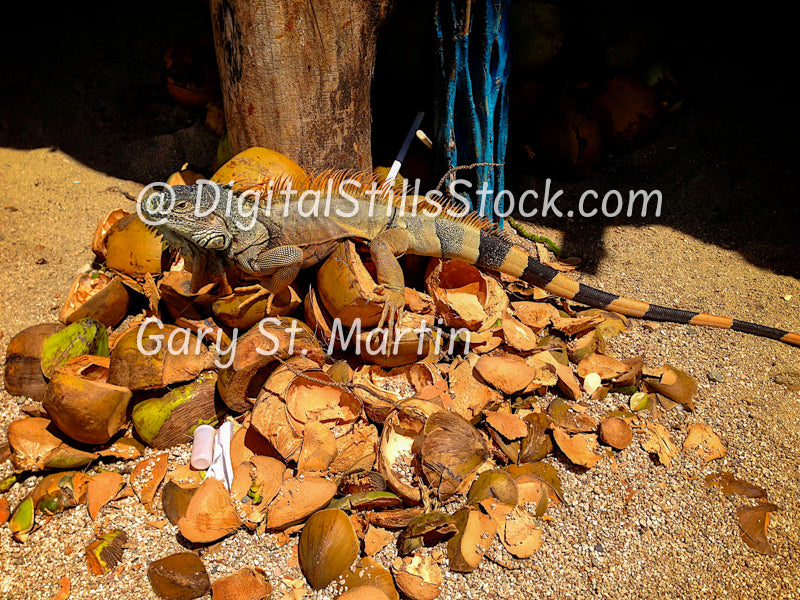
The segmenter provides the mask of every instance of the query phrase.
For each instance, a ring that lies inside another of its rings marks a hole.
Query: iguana
[[[378,177],[337,172],[320,174],[296,185],[295,193],[288,193],[294,183],[287,180],[273,181],[270,208],[263,194],[256,206],[254,197],[225,187],[218,198],[211,185],[174,186],[175,201],[159,203],[153,195],[143,201],[139,208],[143,219],[151,223],[162,222],[156,227],[169,244],[201,252],[213,252],[259,280],[273,295],[290,285],[301,269],[314,265],[328,256],[343,238],[366,242],[376,268],[377,292],[385,301],[378,328],[386,325],[392,332],[404,309],[404,276],[397,257],[405,254],[454,259],[512,276],[562,298],[629,316],[653,320],[728,329],[777,340],[800,347],[800,334],[732,318],[661,306],[626,298],[579,283],[525,252],[482,216],[466,212],[464,205],[423,201],[416,206],[396,188],[380,187]],[[314,197],[321,198],[314,211]],[[250,211],[258,207],[255,220]],[[228,207],[227,196],[230,192],[232,201]],[[371,188],[379,193],[366,194]]]

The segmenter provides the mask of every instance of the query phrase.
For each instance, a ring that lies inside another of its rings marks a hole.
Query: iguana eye
[[[185,200],[181,200],[176,202],[175,207],[176,210],[181,210],[181,211],[185,210],[189,208],[189,202]]]

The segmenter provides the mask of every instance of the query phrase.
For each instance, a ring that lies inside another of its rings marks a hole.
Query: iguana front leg
[[[410,237],[405,229],[388,229],[377,235],[369,245],[371,256],[376,268],[376,278],[379,286],[375,291],[384,297],[384,306],[378,328],[387,325],[391,341],[395,326],[399,323],[405,305],[404,282],[404,276],[400,265],[396,257],[405,253],[408,249],[410,242]]]
[[[261,285],[270,292],[267,305],[266,312],[270,311],[275,295],[284,290],[296,277],[300,270],[303,260],[303,250],[296,246],[287,245],[257,252],[255,248],[249,248],[236,256],[236,260],[240,267],[257,277]]]

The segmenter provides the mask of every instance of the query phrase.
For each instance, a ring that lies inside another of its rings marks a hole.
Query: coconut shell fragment
[[[474,367],[481,378],[504,394],[511,394],[525,390],[537,374],[536,368],[528,365],[524,358],[511,354],[504,355],[483,355],[477,361]]]
[[[701,457],[705,463],[723,457],[727,455],[727,450],[720,439],[707,424],[698,423],[691,426],[683,445],[683,452],[686,454],[692,454]]]
[[[688,410],[694,410],[693,399],[697,392],[698,387],[695,379],[687,373],[669,365],[664,365],[658,378],[645,378],[644,383],[645,391],[661,394],[673,402],[684,405]]]
[[[669,433],[664,426],[659,423],[654,423],[646,422],[645,427],[646,438],[642,441],[642,447],[646,451],[657,455],[661,464],[669,467],[673,459],[678,453],[678,449]]]
[[[420,452],[422,469],[428,483],[435,492],[440,500],[446,500],[468,483],[469,479],[484,463],[489,457],[489,452],[484,440],[475,428],[461,416],[449,411],[438,411],[429,417],[425,425],[423,442]]]
[[[203,373],[194,381],[171,389],[165,394],[159,397],[152,397],[137,403],[132,410],[132,421],[138,435],[145,443],[154,448],[164,449],[190,441],[194,430],[200,423],[215,426],[227,408],[215,398],[217,376],[215,372],[208,371]]]
[[[28,497],[21,501],[12,514],[9,520],[9,527],[14,540],[20,542],[25,542],[33,529],[35,521],[34,514],[34,503],[32,497]]]
[[[11,459],[16,470],[20,471],[29,470],[38,470],[48,468],[60,468],[64,469],[75,468],[87,465],[98,457],[98,453],[85,451],[71,445],[62,433],[47,419],[35,417],[20,419],[11,423],[8,429],[8,440],[13,453]]]
[[[484,555],[489,548],[497,530],[497,525],[491,517],[484,513],[472,508],[463,508],[454,514],[454,521],[459,532],[447,542],[447,553],[450,569],[457,572],[471,572],[478,567]]]
[[[492,327],[501,317],[509,305],[508,297],[497,280],[483,273],[476,267],[457,260],[431,260],[425,280],[426,289],[434,301],[437,315],[441,315],[446,325],[457,329],[462,328],[472,331],[483,331]]]
[[[253,567],[244,567],[232,574],[218,579],[212,584],[212,599],[217,600],[268,600],[272,593],[272,586],[267,578],[266,574],[262,569]]]
[[[218,321],[229,327],[245,330],[249,329],[266,317],[290,315],[300,306],[301,298],[293,286],[289,286],[273,297],[271,304],[270,311],[266,311],[269,301],[270,292],[259,285],[235,288],[232,294],[216,299],[212,305],[212,309]]]
[[[98,224],[93,236],[91,248],[94,253],[100,261],[104,261],[106,256],[107,248],[106,244],[109,232],[114,224],[124,217],[131,214],[121,209],[116,209],[106,215]]]
[[[424,547],[430,547],[450,538],[458,532],[451,516],[439,511],[430,511],[409,521],[408,525],[400,534],[397,541],[398,553],[402,556],[407,556]]]
[[[553,436],[559,447],[571,462],[577,465],[588,468],[592,467],[604,457],[598,453],[597,436],[593,434],[577,434],[570,436],[565,429],[557,428],[553,430]]]
[[[158,489],[166,474],[168,466],[168,454],[164,453],[140,461],[133,469],[130,476],[130,483],[134,491],[139,499],[146,508],[152,512],[153,503]]]
[[[0,497],[0,525],[4,525],[8,520],[10,516],[10,510],[8,500],[4,497]]]
[[[318,365],[323,364],[326,356],[312,330],[301,321],[287,317],[275,317],[269,319],[248,331],[238,339],[235,355],[230,366],[220,369],[218,387],[222,399],[231,410],[242,412],[252,409],[258,390],[250,390],[251,383],[259,372],[269,368],[279,359],[287,360],[293,357],[312,360]]]
[[[92,318],[109,327],[115,326],[126,316],[130,303],[130,296],[127,288],[120,277],[112,277],[103,272],[81,273],[72,283],[63,306],[59,315],[59,320],[64,323],[69,324],[76,322],[84,318]]]
[[[147,575],[154,592],[160,598],[167,600],[191,600],[207,594],[211,591],[210,579],[201,559],[193,552],[185,552],[171,555],[155,561],[150,564],[147,570]]]
[[[66,327],[45,339],[42,351],[41,368],[46,377],[51,378],[56,369],[71,359],[84,355],[93,355],[103,357],[109,357],[108,333],[105,325],[91,318],[85,318]]]
[[[195,378],[204,370],[214,367],[214,358],[209,350],[198,339],[192,331],[172,325],[150,322],[130,329],[119,338],[111,353],[108,378],[110,384],[126,387],[131,390],[159,389],[175,383],[189,381]]]
[[[441,568],[430,555],[416,555],[412,557],[398,558],[391,564],[397,586],[404,594],[413,600],[433,600],[441,594],[441,587],[444,581],[444,575]]]
[[[45,323],[26,328],[12,338],[6,350],[6,356],[4,370],[4,381],[5,387],[9,394],[16,396],[26,396],[38,401],[43,397],[47,386],[47,380],[42,371],[41,365],[42,353],[45,341],[64,327],[61,323]]]
[[[527,510],[517,507],[500,523],[498,532],[501,542],[508,552],[518,559],[529,558],[541,547],[541,532],[533,516]]]
[[[74,371],[69,362],[54,373],[41,404],[55,425],[72,439],[90,445],[104,444],[123,428],[127,420],[127,410],[132,394],[129,389],[107,383],[102,375],[97,379],[90,369],[82,369],[83,373]],[[104,372],[108,365],[108,360],[98,356],[95,366]]]
[[[192,543],[210,543],[216,541],[238,529],[241,524],[230,494],[221,481],[213,478],[206,478],[200,486],[195,489],[185,506],[185,510],[182,514],[178,511],[177,525],[182,535]]]
[[[317,590],[323,588],[343,574],[357,558],[359,550],[358,540],[351,521],[344,512],[338,509],[328,509],[314,513],[306,522],[301,533],[298,545],[298,554],[301,569],[312,588]]]
[[[301,477],[285,480],[275,499],[267,507],[266,528],[271,529],[282,529],[303,521],[304,519],[327,505],[336,493],[337,485],[333,482],[318,476],[306,475]]]
[[[87,506],[89,514],[92,520],[97,520],[97,516],[104,505],[116,498],[126,485],[124,478],[119,473],[113,472],[102,472],[93,477],[88,484],[86,495]]]
[[[353,569],[345,574],[342,588],[352,592],[356,592],[361,589],[368,589],[371,595],[365,596],[369,598],[379,597],[377,591],[389,600],[400,600],[391,572],[376,560],[370,557],[362,557],[355,565]]]

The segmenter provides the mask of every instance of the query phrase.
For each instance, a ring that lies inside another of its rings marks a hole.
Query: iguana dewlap
[[[282,194],[290,182],[271,182],[273,192],[269,209],[265,193],[258,201],[253,219],[254,198],[233,193],[230,208],[227,202],[228,187],[217,201],[211,186],[203,186],[198,199],[198,186],[174,186],[175,201],[170,210],[160,211],[147,199],[141,205],[142,215],[151,222],[164,220],[157,228],[170,245],[216,252],[259,280],[269,291],[276,294],[290,284],[301,269],[315,264],[329,255],[341,239],[352,239],[367,242],[376,269],[377,291],[385,302],[379,327],[387,325],[391,331],[404,309],[404,275],[396,257],[406,254],[455,259],[513,276],[562,298],[629,316],[653,320],[728,329],[774,339],[800,347],[800,334],[726,317],[661,306],[622,297],[577,282],[538,260],[511,242],[486,219],[474,213],[454,217],[466,211],[462,205],[437,205],[423,200],[414,211],[408,198],[400,198],[400,191],[386,189],[371,198],[364,193],[377,179],[372,175],[354,176],[341,173],[326,173],[302,183],[294,194]],[[357,180],[358,185],[340,188],[343,179]]]

